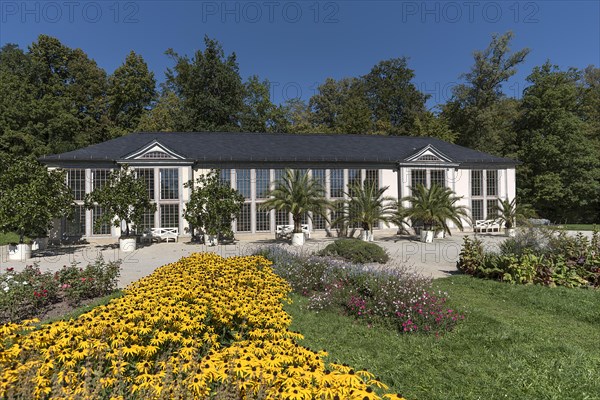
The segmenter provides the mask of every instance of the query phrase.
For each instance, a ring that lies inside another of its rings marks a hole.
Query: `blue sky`
[[[204,34],[221,41],[226,52],[237,53],[242,77],[256,74],[273,82],[272,92],[275,103],[297,95],[307,100],[326,77],[340,78],[365,74],[380,60],[406,55],[416,74],[414,82],[421,90],[432,95],[429,106],[446,101],[451,88],[472,65],[472,51],[487,47],[492,33],[515,32],[512,49],[530,48],[532,52],[517,74],[504,88],[506,94],[519,96],[533,67],[549,60],[560,66],[583,68],[591,64],[600,66],[600,1],[401,1],[160,1],[72,0],[42,1],[0,0],[0,44],[16,43],[25,49],[41,33],[57,37],[68,46],[81,48],[109,73],[122,63],[127,53],[132,49],[143,55],[159,82],[164,80],[164,70],[173,63],[164,53],[168,47],[187,55],[202,47]]]

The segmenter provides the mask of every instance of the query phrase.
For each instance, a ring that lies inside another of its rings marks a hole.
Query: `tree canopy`
[[[187,188],[191,188],[192,190],[189,201],[185,204],[184,217],[193,229],[199,229],[208,235],[221,235],[228,236],[232,235],[231,224],[236,215],[241,211],[244,201],[244,197],[236,190],[220,181],[220,174],[219,170],[212,170],[206,175],[201,174],[195,182],[190,180],[183,185]]]
[[[146,183],[143,178],[137,177],[134,171],[126,165],[122,168],[112,171],[107,182],[102,186],[85,195],[85,205],[87,209],[92,209],[97,205],[103,209],[103,213],[96,221],[97,226],[107,223],[120,228],[122,223],[125,222],[125,231],[123,236],[127,237],[130,236],[130,228],[133,223],[138,227],[143,221],[144,213],[152,213],[156,211],[156,205],[151,200],[149,196]]]
[[[206,36],[199,49],[189,56],[166,50],[173,63],[160,87],[142,56],[134,51],[125,54],[123,63],[111,73],[104,70],[81,49],[70,48],[51,36],[41,35],[26,50],[10,43],[0,49],[0,153],[21,156],[64,152],[137,131],[204,131],[308,133],[334,133],[424,136],[434,137],[482,151],[519,160],[517,188],[519,196],[529,203],[545,218],[575,222],[600,222],[598,163],[600,151],[600,67],[594,65],[562,69],[548,63],[534,67],[526,83],[510,96],[506,95],[507,85],[530,53],[528,48],[512,50],[513,33],[493,34],[487,48],[474,51],[472,67],[462,75],[449,100],[432,109],[427,106],[428,95],[419,90],[408,58],[402,55],[377,62],[358,76],[325,79],[309,99],[291,98],[277,105],[273,100],[273,86],[268,79],[256,75],[242,76],[235,52],[227,53],[217,40]]]
[[[26,236],[33,237],[44,237],[52,226],[53,219],[69,215],[74,202],[70,189],[66,186],[64,173],[56,170],[48,170],[32,157],[17,157],[0,154],[0,233],[14,232],[18,234],[21,244]]]

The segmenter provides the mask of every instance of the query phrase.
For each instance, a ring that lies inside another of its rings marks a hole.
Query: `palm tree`
[[[420,184],[412,189],[412,195],[402,200],[410,202],[411,205],[408,210],[408,214],[414,220],[419,220],[423,221],[425,230],[432,230],[436,227],[451,235],[448,222],[454,223],[462,232],[463,228],[463,220],[469,220],[469,216],[468,209],[464,206],[455,204],[462,198],[457,196],[451,189],[434,184],[429,190],[424,185]]]
[[[398,226],[398,234],[408,233],[408,228],[410,228],[410,225],[408,221],[411,217],[410,213],[410,209],[404,206],[401,199],[397,203],[395,212],[391,219],[391,222]]]
[[[525,204],[517,203],[516,198],[514,198],[510,201],[507,199],[498,199],[498,204],[494,205],[493,211],[497,212],[498,218],[504,225],[506,229],[510,230],[517,222],[524,223],[526,219],[535,215],[535,213],[529,205]]]
[[[499,199],[497,205],[492,209],[498,213],[498,219],[504,223],[506,229],[511,229],[516,222],[517,215],[516,198],[513,198],[512,202],[507,199]]]
[[[365,235],[362,240],[371,241],[373,238],[373,227],[380,222],[384,222],[388,226],[396,210],[396,202],[394,198],[383,195],[388,187],[379,188],[375,185],[371,183],[367,183],[363,186],[360,182],[356,182],[348,186],[348,192],[345,193],[349,199],[343,202],[342,207],[338,208],[342,214],[336,221],[344,222],[350,225],[359,223]]]
[[[286,169],[285,173],[280,180],[274,183],[274,187],[269,193],[270,198],[261,205],[262,208],[268,209],[283,210],[291,213],[294,223],[294,233],[302,233],[302,219],[303,215],[319,215],[327,219],[326,212],[331,206],[330,202],[325,199],[325,191],[320,183],[310,178],[307,173],[296,170]]]

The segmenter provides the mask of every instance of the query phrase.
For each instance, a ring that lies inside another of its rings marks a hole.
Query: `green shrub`
[[[41,272],[38,264],[27,266],[23,271],[17,272],[12,268],[7,268],[5,273],[0,273],[0,324],[10,321],[15,322],[44,313],[54,304],[64,300],[73,306],[77,305],[83,300],[107,295],[116,290],[120,273],[120,261],[110,262],[105,262],[101,256],[93,263],[81,268],[74,264],[70,266],[65,266],[60,270],[53,273],[49,272]]]
[[[41,273],[38,264],[28,266],[21,272],[15,272],[14,268],[8,267],[5,273],[0,274],[0,323],[11,321],[18,321],[36,314],[50,305],[59,301],[58,293],[59,288],[53,274],[49,272]]]
[[[539,284],[549,286],[560,286],[573,287],[592,286],[596,287],[600,286],[600,236],[598,232],[594,232],[591,240],[580,234],[573,236],[569,236],[564,233],[553,233],[548,231],[538,232],[528,230],[514,238],[508,239],[501,244],[499,254],[493,253],[485,253],[481,241],[465,237],[457,266],[460,271],[478,277],[522,284]]]
[[[354,239],[339,239],[328,245],[322,250],[318,254],[322,256],[337,256],[354,263],[366,263],[375,262],[383,264],[389,260],[389,256],[385,250],[376,244]]]
[[[64,299],[72,306],[78,305],[81,301],[107,295],[116,290],[120,273],[120,261],[106,262],[100,255],[93,264],[88,264],[85,268],[77,267],[74,263],[70,266],[65,266],[58,272],[56,277],[63,292]]]
[[[323,290],[329,264],[327,259],[320,257],[313,256],[309,257],[302,257],[291,253],[277,246],[272,246],[259,249],[255,254],[263,256],[273,262],[273,268],[275,272],[289,283],[293,291],[304,296],[308,296],[313,292]]]
[[[482,241],[476,238],[471,240],[468,236],[464,236],[463,245],[459,256],[459,260],[457,263],[457,268],[461,271],[467,274],[478,276],[483,264],[484,251]]]

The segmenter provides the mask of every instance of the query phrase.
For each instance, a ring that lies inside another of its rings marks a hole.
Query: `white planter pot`
[[[301,246],[303,245],[305,240],[305,236],[304,233],[293,233],[292,236],[292,245],[295,246]]]
[[[373,236],[371,232],[363,230],[360,234],[359,239],[366,242],[372,242],[373,240]]]
[[[120,251],[123,252],[131,252],[136,250],[137,246],[135,237],[131,238],[123,238],[119,239]]]
[[[48,237],[40,237],[42,238],[37,238],[33,240],[32,245],[32,249],[33,251],[44,250],[47,248],[48,242]]]
[[[430,230],[421,230],[420,235],[421,242],[428,243],[432,243],[433,241],[434,235],[434,231]]]
[[[9,254],[8,259],[14,261],[25,261],[31,258],[32,246],[31,244],[18,244],[16,245],[9,245]]]
[[[445,238],[445,231],[441,230],[442,231],[436,231],[435,234],[435,238],[437,238],[441,239]]]
[[[216,235],[206,235],[205,233],[204,238],[204,244],[208,246],[216,246],[218,243],[218,236]]]
[[[511,237],[515,237],[516,235],[516,229],[514,228],[505,228],[505,230],[506,236]]]

